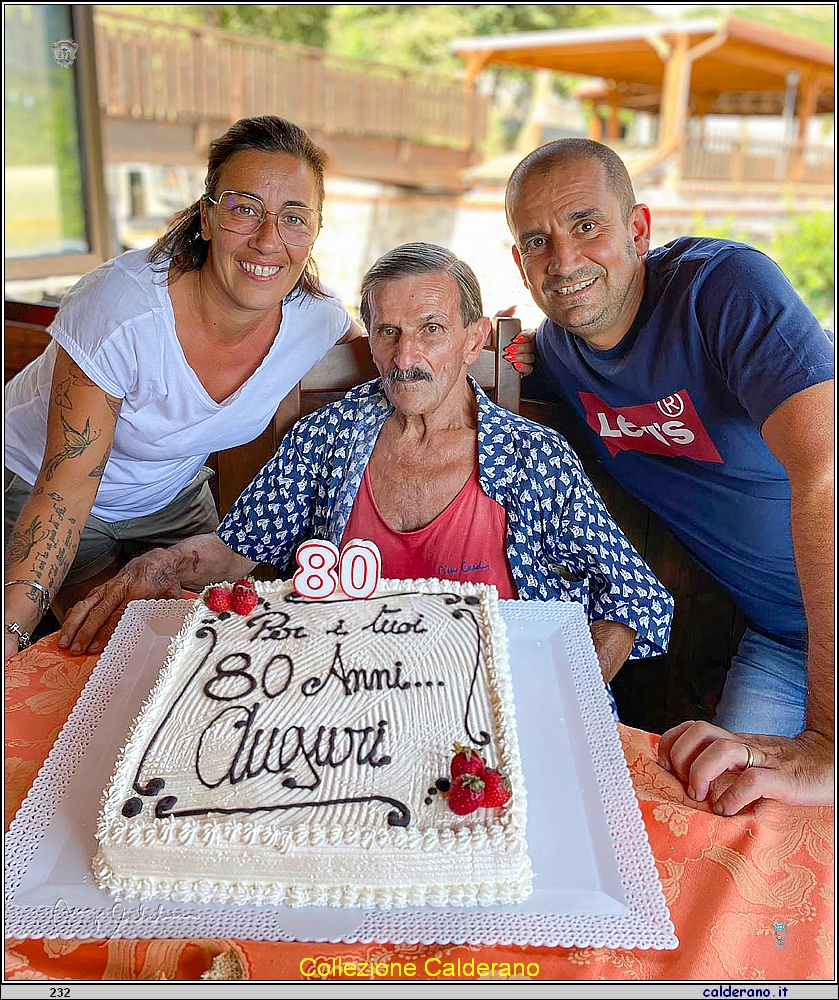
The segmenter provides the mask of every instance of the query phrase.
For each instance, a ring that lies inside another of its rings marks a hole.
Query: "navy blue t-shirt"
[[[597,437],[597,454],[614,477],[657,513],[701,564],[728,591],[755,628],[794,648],[805,648],[807,629],[792,549],[789,482],[783,466],[776,460],[758,431],[764,421],[785,399],[810,386],[834,377],[834,344],[776,265],[762,253],[742,244],[702,238],[682,238],[647,254],[645,295],[632,328],[614,349],[599,352],[547,319],[537,332],[537,376],[563,393]]]

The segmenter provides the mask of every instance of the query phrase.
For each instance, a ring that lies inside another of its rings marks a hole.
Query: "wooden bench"
[[[57,307],[45,305],[25,303],[6,300],[4,304],[4,384],[33,360],[41,354],[51,339],[46,331],[56,313]]]

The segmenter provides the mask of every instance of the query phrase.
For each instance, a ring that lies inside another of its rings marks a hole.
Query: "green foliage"
[[[822,211],[794,217],[789,225],[776,233],[767,251],[782,269],[798,292],[820,320],[830,320],[833,314],[835,289],[834,272],[834,218],[832,212]]]
[[[5,111],[6,166],[13,170],[17,167],[15,185],[21,183],[22,167],[55,167],[58,183],[58,227],[64,240],[74,248],[87,239],[77,118],[75,69],[62,68],[55,63],[48,45],[44,44],[40,50],[32,47],[33,36],[54,40],[71,34],[66,6],[40,4],[30,17],[11,16],[7,5],[5,21],[6,94]],[[48,195],[45,203],[52,203]]]
[[[833,323],[835,286],[834,271],[834,216],[829,211],[815,211],[805,215],[792,215],[777,228],[769,241],[760,241],[737,227],[736,216],[730,215],[719,224],[707,225],[699,212],[693,217],[691,234],[745,243],[756,247],[766,253],[780,266],[795,289],[822,323]]]
[[[459,72],[464,68],[462,62],[450,49],[450,43],[457,38],[653,20],[653,16],[646,7],[630,4],[476,4],[377,4],[333,5],[329,25],[328,50],[332,53],[388,63],[415,69],[421,68]]]
[[[763,249],[765,247],[759,247],[752,234],[738,228],[736,215],[732,213],[726,215],[723,220],[714,224],[709,224],[701,211],[693,214],[690,230],[691,235],[744,243]]]
[[[333,5],[329,4],[246,4],[235,5],[221,4],[212,6],[217,14],[217,26],[222,29],[244,34],[321,48],[325,47],[327,36],[327,27]]]
[[[746,4],[744,5],[733,5],[723,10],[719,5],[710,5],[692,10],[689,15],[690,19],[711,16],[732,16],[755,22],[832,47],[834,43],[834,30],[835,4]]]
[[[153,19],[193,25],[200,24],[241,34],[322,48],[326,45],[328,23],[333,4],[209,4],[205,5],[147,4],[101,5],[119,12]]]
[[[203,24],[239,33],[324,48],[333,53],[414,68],[460,71],[463,64],[448,48],[454,38],[613,24],[648,22],[658,20],[647,6],[638,4],[493,4],[381,4],[114,4],[101,6],[149,18],[188,24]],[[786,5],[768,4],[731,6],[709,5],[692,9],[686,17],[737,16],[818,41],[826,45],[833,45],[833,4]]]

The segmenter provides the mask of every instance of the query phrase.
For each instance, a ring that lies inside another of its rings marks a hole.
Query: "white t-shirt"
[[[56,349],[58,343],[102,390],[122,400],[113,448],[91,513],[109,522],[147,515],[163,508],[195,478],[210,452],[231,448],[253,440],[265,429],[284,396],[347,331],[351,318],[335,298],[318,299],[302,294],[284,302],[281,325],[270,350],[258,369],[236,392],[220,404],[211,398],[188,363],[177,337],[166,272],[152,271],[146,250],[132,250],[104,264],[83,277],[67,294],[49,331],[54,341],[6,386],[5,466],[31,484],[35,482],[45,452],[47,415]],[[86,420],[81,413],[74,424],[70,412],[68,419],[81,430]]]

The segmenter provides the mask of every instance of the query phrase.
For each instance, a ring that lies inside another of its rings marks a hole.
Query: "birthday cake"
[[[257,584],[253,609],[215,612],[199,599],[172,644],[158,680],[138,717],[103,798],[93,869],[99,884],[116,896],[249,904],[275,904],[389,908],[410,905],[485,905],[520,902],[530,894],[532,876],[525,838],[526,811],[504,630],[493,587],[436,580],[410,581],[382,580],[369,600],[350,600],[340,590],[321,602],[301,598],[290,583]],[[457,768],[451,752],[460,743]]]

